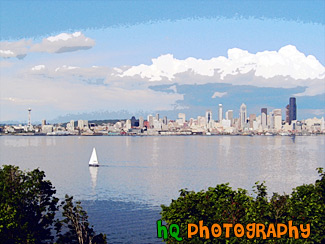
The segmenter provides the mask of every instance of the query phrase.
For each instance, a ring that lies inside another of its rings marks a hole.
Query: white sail
[[[89,163],[89,166],[99,166],[99,162],[98,161],[96,151],[94,147],[93,150]]]

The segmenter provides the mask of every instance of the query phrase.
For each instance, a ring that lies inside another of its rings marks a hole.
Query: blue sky
[[[324,116],[325,108],[325,68],[325,1],[319,1],[49,1],[1,1],[1,15],[0,19],[2,55],[0,59],[1,102],[0,121],[26,121],[26,108],[33,107],[33,120],[38,121],[44,118],[54,120],[59,117],[64,120],[67,113],[78,120],[78,114],[96,116],[96,112],[105,112],[107,116],[118,116],[118,111],[125,110],[138,115],[142,111],[164,114],[173,117],[182,110],[192,117],[204,114],[206,109],[216,110],[217,104],[223,103],[225,108],[237,111],[242,101],[248,105],[248,112],[260,114],[260,107],[285,108],[290,96],[297,96],[299,119]]]

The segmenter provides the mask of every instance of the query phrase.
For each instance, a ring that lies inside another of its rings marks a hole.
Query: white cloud
[[[10,58],[15,57],[19,59],[21,59],[25,57],[28,52],[28,48],[32,45],[32,41],[31,40],[27,40],[23,39],[22,40],[15,42],[9,42],[3,41],[5,42],[0,42],[0,57],[5,58]]]
[[[218,73],[223,80],[228,75],[246,74],[251,71],[255,71],[255,75],[268,79],[277,76],[289,76],[295,79],[323,79],[325,76],[325,69],[315,57],[310,55],[306,57],[305,55],[297,50],[295,46],[289,45],[281,48],[279,51],[265,51],[252,54],[247,51],[236,48],[228,49],[228,58],[222,56],[208,60],[192,58],[188,58],[184,60],[179,60],[175,58],[171,54],[163,55],[152,60],[152,65],[140,65],[132,67],[120,74],[121,77],[139,75],[143,78],[147,78],[151,81],[157,81],[161,80],[165,77],[169,80],[173,80],[176,74],[182,73],[190,70],[197,74],[205,76],[213,76]]]
[[[41,43],[35,43],[31,40],[27,40],[23,39],[15,42],[9,42],[5,41],[0,43],[0,57],[5,58],[10,58],[15,57],[21,59],[25,57],[28,53],[33,52],[61,53],[89,49],[95,45],[95,41],[93,39],[86,37],[80,32],[76,32],[71,34],[66,33],[62,33],[56,36],[52,36],[43,39]]]
[[[226,93],[228,92],[216,92],[212,95],[211,99],[212,97],[213,99],[217,97],[221,97],[220,98],[228,94]]]
[[[311,96],[325,93],[324,81],[325,77],[325,68],[314,56],[310,55],[306,56],[291,45],[287,45],[278,51],[265,51],[252,54],[247,51],[236,48],[228,49],[228,57],[216,57],[209,60],[196,59],[191,57],[183,60],[175,59],[172,54],[163,55],[152,60],[152,65],[143,65],[133,66],[123,71],[119,70],[117,76],[120,77],[138,77],[149,82],[154,83],[202,84],[209,83],[228,83],[236,85],[251,85],[261,87],[293,88],[298,86],[307,87],[306,92],[299,94]]]
[[[45,69],[45,65],[36,65],[38,66],[34,66],[31,70],[33,71],[37,71],[44,70]]]
[[[41,52],[56,53],[71,52],[73,51],[89,49],[95,45],[95,41],[93,39],[86,37],[80,32],[76,32],[71,34],[66,33],[62,33],[56,36],[51,36],[47,38],[44,38],[41,43],[36,44],[31,47],[31,52]]]

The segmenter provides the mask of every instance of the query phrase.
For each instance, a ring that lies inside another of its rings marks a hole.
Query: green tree
[[[269,199],[267,196],[267,190],[264,184],[255,183],[255,197],[248,195],[246,190],[240,189],[234,190],[226,184],[217,185],[215,188],[211,187],[206,191],[195,192],[184,190],[180,190],[180,196],[177,200],[173,200],[169,206],[162,205],[161,219],[166,222],[169,228],[172,224],[177,224],[180,228],[180,235],[182,241],[177,243],[324,243],[325,239],[325,175],[322,169],[318,169],[321,178],[313,184],[300,186],[296,187],[290,195],[280,195],[276,193]],[[266,226],[271,223],[276,224],[281,223],[286,224],[291,220],[294,226],[310,223],[311,235],[306,239],[298,239],[290,238],[286,233],[281,239],[275,238],[266,238],[268,239],[256,238],[250,239],[245,235],[240,238],[236,237],[232,228],[229,239],[225,237],[225,231],[223,231],[221,236],[217,238],[213,238],[210,233],[210,239],[200,238],[198,234],[188,239],[188,223],[198,224],[203,219],[203,224],[210,229],[213,224],[217,223],[222,226],[224,223],[236,225],[238,222],[244,226],[251,223],[260,223]],[[174,237],[168,235],[165,243],[176,243]]]
[[[82,244],[103,244],[107,243],[106,240],[106,235],[100,234],[96,235],[93,229],[90,225],[88,221],[88,216],[86,212],[82,209],[80,201],[77,201],[74,206],[73,201],[73,197],[66,195],[64,201],[62,201],[61,205],[63,208],[63,212],[62,214],[64,218],[61,222],[63,226],[67,231],[63,234],[60,233],[61,227],[57,228],[58,236],[57,244],[73,244],[77,243]]]
[[[102,244],[106,243],[106,236],[102,234],[95,235],[95,232],[88,222],[88,215],[81,207],[80,202],[76,202],[76,206],[73,205],[73,197],[66,196],[65,200],[59,206],[59,199],[54,196],[56,191],[49,180],[45,180],[45,173],[37,169],[27,172],[21,171],[18,167],[10,165],[4,165],[0,170],[0,244],[32,244],[53,243],[56,239],[58,243],[71,244]],[[62,221],[54,218],[60,207],[62,207]],[[67,230],[65,234],[61,234],[61,228]],[[57,235],[53,236],[55,229]]]
[[[54,222],[55,213],[58,209],[58,203],[59,199],[54,196],[56,192],[50,181],[44,179],[46,174],[38,169],[28,172],[23,172],[17,167],[9,165],[4,165],[0,170],[0,237],[1,243],[20,243],[44,243],[53,242],[54,237],[51,233],[52,225]]]

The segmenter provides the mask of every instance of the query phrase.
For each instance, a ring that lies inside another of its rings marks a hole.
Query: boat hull
[[[99,165],[91,164],[89,164],[89,167],[99,167]]]

